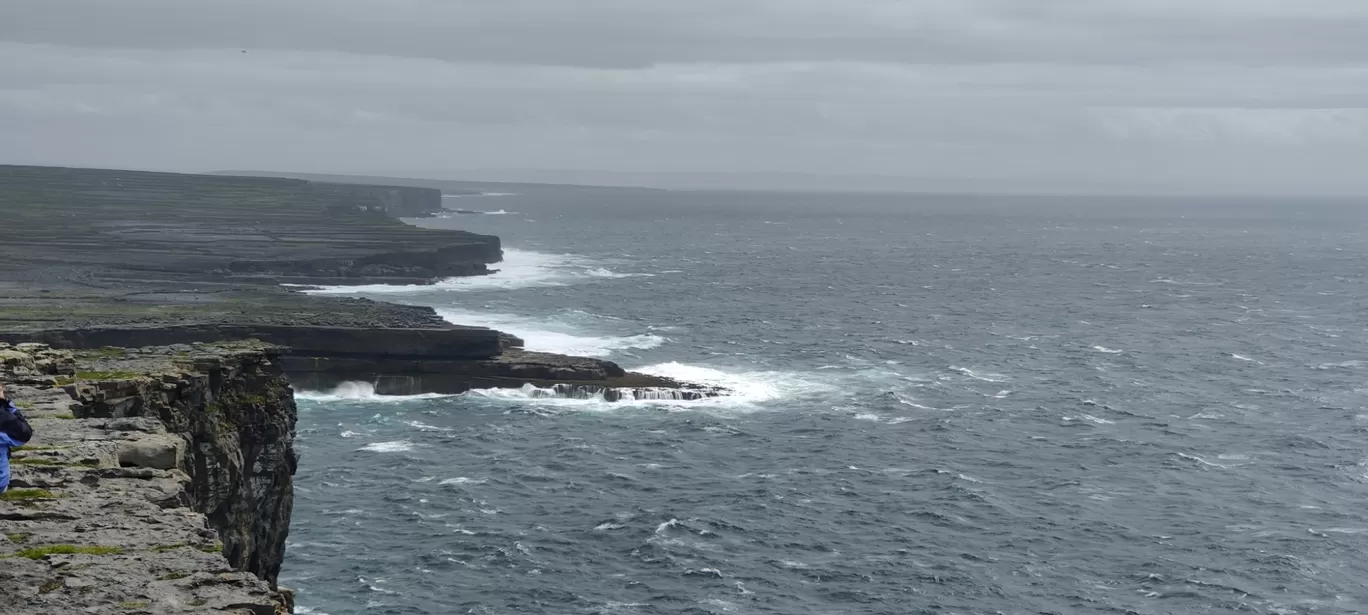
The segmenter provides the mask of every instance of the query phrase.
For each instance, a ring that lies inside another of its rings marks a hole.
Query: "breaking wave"
[[[606,268],[602,263],[579,256],[564,254],[552,254],[505,248],[503,261],[490,266],[498,271],[489,275],[466,277],[448,278],[431,285],[391,285],[329,286],[313,288],[303,292],[310,294],[381,294],[435,292],[470,292],[563,286],[599,280],[653,276],[647,273],[621,273]]]
[[[578,394],[566,395],[553,389],[525,386],[519,389],[481,389],[470,391],[466,396],[495,400],[529,402],[544,406],[586,409],[607,409],[638,405],[651,405],[701,407],[741,410],[754,410],[758,404],[790,398],[798,398],[834,390],[832,385],[807,378],[802,373],[765,371],[743,372],[670,362],[629,369],[636,372],[664,377],[705,387],[725,389],[728,393],[724,395],[699,399],[680,399],[671,391],[646,391],[637,398],[610,402],[601,394]]]
[[[489,327],[515,335],[523,339],[527,350],[580,356],[607,357],[619,352],[631,350],[644,350],[658,347],[667,342],[666,338],[651,334],[641,334],[624,336],[596,335],[583,332],[583,326],[574,321],[584,319],[585,315],[578,312],[556,318],[536,319],[513,315],[477,312],[448,308],[440,308],[436,311],[442,318],[454,324]]]
[[[463,209],[454,209],[438,214],[437,217],[442,218],[452,218],[464,215],[512,215],[520,212],[511,212],[504,209],[500,209],[492,211],[486,211]]]
[[[382,442],[372,443],[359,448],[358,450],[381,453],[406,452],[413,450],[416,446],[413,442],[407,441],[393,441],[391,442]]]
[[[518,193],[494,192],[482,192],[475,194],[443,194],[442,199],[472,198],[491,197],[497,197],[518,196]]]
[[[296,399],[321,402],[398,402],[421,399],[434,399],[452,396],[437,394],[403,395],[383,395],[377,394],[373,383],[361,381],[349,381],[338,385],[329,391],[298,390],[295,394]]]

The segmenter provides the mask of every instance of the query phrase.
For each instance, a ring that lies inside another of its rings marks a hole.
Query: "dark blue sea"
[[[524,337],[530,349],[606,357],[633,369],[730,387],[734,396],[706,401],[622,404],[534,398],[528,391],[477,391],[457,397],[375,398],[364,383],[300,395],[300,468],[284,584],[298,588],[301,614],[629,614],[1368,613],[1368,203],[1298,200],[959,197],[568,191],[452,198],[448,206],[488,212],[418,222],[500,235],[508,252],[501,273],[420,288],[363,288],[350,293],[436,307],[453,322],[494,326]]]

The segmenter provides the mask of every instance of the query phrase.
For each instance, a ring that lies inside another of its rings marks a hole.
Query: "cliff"
[[[285,285],[424,284],[450,277],[488,274],[503,257],[499,238],[460,231],[418,228],[395,219],[441,209],[441,192],[432,188],[336,183],[291,179],[0,165],[0,219],[6,232],[0,252],[0,341],[45,343],[71,349],[257,339],[294,348],[284,365],[290,375],[311,388],[354,379],[374,383],[380,393],[458,393],[477,387],[540,387],[546,395],[692,399],[719,391],[641,374],[629,374],[609,361],[522,352],[519,339],[484,328],[451,326],[429,308],[302,294]]]
[[[7,615],[51,613],[249,613],[259,615],[290,613],[291,595],[275,587],[288,533],[296,459],[293,447],[295,412],[291,389],[278,366],[279,348],[254,342],[70,353],[36,345],[0,346],[0,379],[34,424],[36,435],[31,445],[14,451],[12,491],[0,497],[0,591]]]
[[[442,192],[436,189],[407,186],[371,185],[308,181],[308,186],[317,191],[331,194],[354,203],[355,207],[382,212],[391,217],[408,217],[412,218],[433,216],[443,211]]]
[[[487,265],[502,259],[499,238],[460,231],[422,229],[396,221],[392,216],[441,211],[440,192],[432,189],[314,183],[302,180],[0,165],[0,208],[6,227],[25,231],[8,235],[4,251],[25,264],[26,273],[42,273],[103,288],[114,282],[156,283],[192,280],[209,282],[287,282],[291,279],[338,278],[358,283],[422,283],[445,277],[488,273]],[[57,267],[76,268],[70,275],[53,269]],[[29,276],[35,282],[43,282],[45,276]]]

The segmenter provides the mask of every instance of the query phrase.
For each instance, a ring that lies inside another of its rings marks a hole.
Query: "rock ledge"
[[[0,589],[6,615],[169,613],[218,613],[278,615],[292,612],[292,594],[274,586],[284,551],[292,499],[294,405],[290,389],[273,360],[279,350],[259,343],[199,344],[186,350],[134,349],[116,358],[103,351],[71,353],[33,344],[0,346],[0,380],[35,425],[34,442],[13,451],[11,489],[0,500]]]

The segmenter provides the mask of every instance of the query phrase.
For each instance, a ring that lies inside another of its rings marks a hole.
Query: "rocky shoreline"
[[[380,394],[459,393],[476,388],[534,386],[547,395],[608,399],[693,399],[723,393],[716,389],[643,374],[630,374],[612,362],[523,351],[521,339],[487,329],[451,325],[427,308],[348,298],[305,295],[282,285],[416,284],[491,272],[503,256],[499,238],[460,231],[418,228],[397,219],[443,212],[440,189],[336,183],[294,179],[41,167],[0,166],[0,218],[10,233],[0,249],[0,341],[46,343],[60,348],[81,349],[257,339],[292,348],[285,371],[304,387],[329,387],[356,380],[372,383]]]

